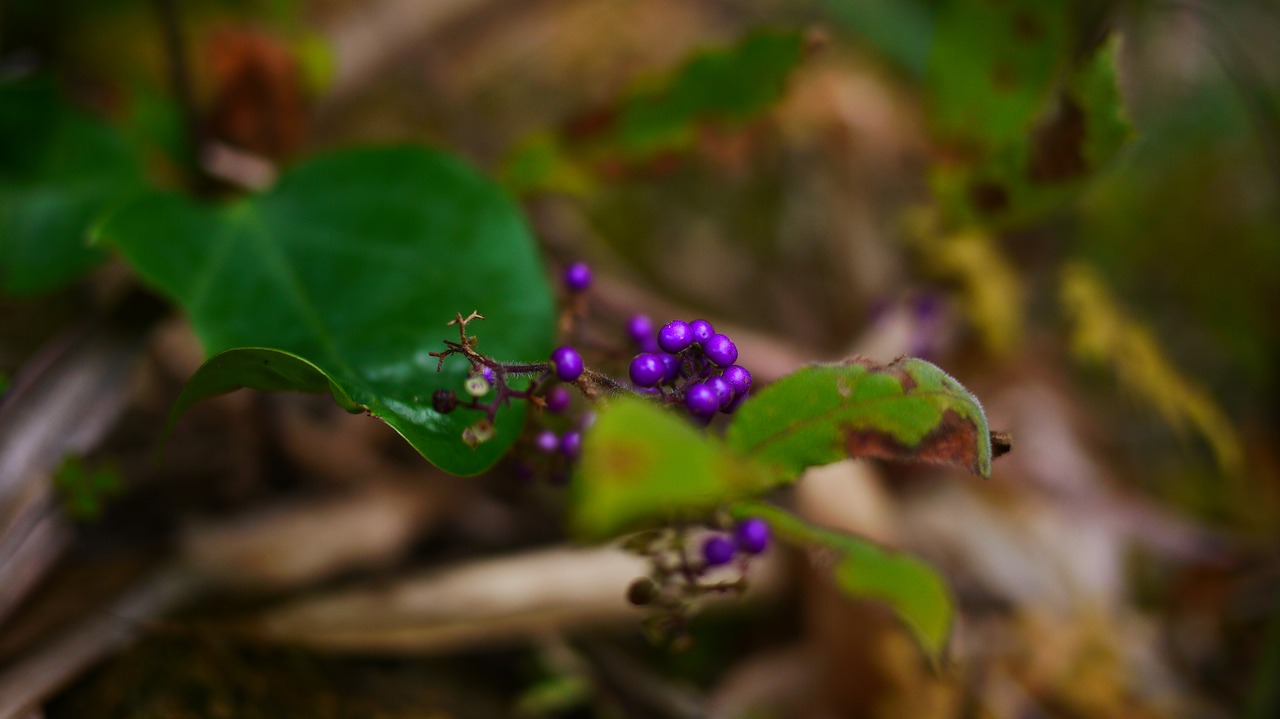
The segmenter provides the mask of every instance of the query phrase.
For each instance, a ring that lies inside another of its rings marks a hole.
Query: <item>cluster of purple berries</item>
[[[718,567],[729,563],[740,553],[745,556],[751,556],[763,553],[768,547],[770,536],[769,526],[764,520],[752,517],[743,520],[734,527],[731,535],[715,534],[708,537],[702,544],[702,556],[706,567]]]
[[[673,319],[654,334],[652,323],[644,315],[637,315],[628,323],[628,333],[641,350],[630,362],[629,373],[632,384],[640,389],[654,391],[682,403],[690,414],[707,421],[718,412],[733,412],[747,395],[752,383],[751,373],[736,363],[739,349],[727,335],[716,333],[710,322],[701,319],[690,322]]]
[[[581,454],[582,435],[579,429],[571,429],[559,434],[552,429],[544,428],[535,435],[533,445],[539,453],[549,455],[558,453],[568,460],[575,460]],[[545,394],[543,398],[545,409],[554,414],[562,414],[571,404],[571,395],[563,385],[553,385]]]

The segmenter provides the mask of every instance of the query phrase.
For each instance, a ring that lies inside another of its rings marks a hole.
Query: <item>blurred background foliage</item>
[[[803,514],[917,553],[947,571],[961,615],[951,668],[929,668],[874,607],[841,608],[801,569],[770,603],[706,617],[691,653],[671,656],[626,633],[533,643],[422,659],[344,659],[239,645],[213,621],[302,594],[315,584],[201,606],[74,685],[49,707],[49,716],[486,716],[519,708],[528,715],[672,716],[689,693],[714,708],[746,700],[749,671],[771,666],[780,683],[754,716],[1275,716],[1280,665],[1280,458],[1277,454],[1280,342],[1280,7],[1269,0],[821,0],[687,3],[674,0],[351,2],[344,0],[6,0],[0,17],[0,377],[17,378],[53,339],[111,318],[136,281],[119,261],[85,241],[97,221],[148,186],[222,199],[269,186],[279,171],[322,150],[369,143],[420,142],[458,153],[500,180],[522,202],[551,265],[584,257],[603,275],[597,334],[615,342],[627,311],[708,317],[745,332],[743,362],[767,379],[806,361],[865,353],[923,355],[947,368],[988,403],[993,426],[1013,429],[1016,447],[988,487],[889,466],[794,500]],[[325,409],[292,399],[232,399],[194,414],[160,469],[151,462],[156,430],[200,350],[173,320],[149,347],[122,414],[89,459],[69,461],[53,480],[75,518],[61,563],[15,619],[0,614],[0,673],[74,611],[40,615],[107,555],[117,589],[144,558],[171,552],[193,517],[224,516],[352,486],[307,463],[320,447],[288,434]],[[558,496],[511,485],[509,465],[498,465],[455,526],[423,528],[395,552],[324,579],[337,584],[543,545],[560,537]],[[337,443],[394,475],[430,472],[383,436],[360,430]],[[533,515],[479,532],[498,507]]]

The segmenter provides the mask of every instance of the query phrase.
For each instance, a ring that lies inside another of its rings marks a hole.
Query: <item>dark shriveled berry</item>
[[[447,414],[453,411],[457,406],[457,395],[451,390],[441,389],[435,391],[432,396],[432,406],[434,410],[442,414]]]
[[[660,589],[653,579],[646,577],[641,577],[633,581],[629,586],[627,592],[627,599],[632,605],[639,606],[646,606],[653,603],[658,597]]]

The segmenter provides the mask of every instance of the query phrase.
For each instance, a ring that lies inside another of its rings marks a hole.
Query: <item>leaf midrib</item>
[[[262,270],[274,278],[282,296],[289,299],[313,336],[327,360],[333,362],[334,368],[342,372],[341,382],[361,385],[358,375],[343,357],[334,333],[315,309],[316,305],[286,254],[271,239],[258,208],[248,203],[224,211],[226,229],[214,243],[215,247],[198,282],[193,284],[189,302],[192,314],[199,314],[219,275],[233,254],[232,250],[238,236],[243,235],[261,261]],[[297,355],[296,348],[270,347]],[[332,377],[334,373],[320,368],[322,372]],[[219,347],[218,352],[236,347]]]

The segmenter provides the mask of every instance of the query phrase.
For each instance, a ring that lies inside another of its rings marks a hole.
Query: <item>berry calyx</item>
[[[464,387],[469,395],[475,397],[481,397],[488,393],[492,387],[491,383],[481,375],[477,374],[467,378],[464,383]]]
[[[547,410],[553,413],[559,413],[567,409],[571,401],[571,395],[567,388],[561,385],[556,385],[548,390],[544,398],[545,406]]]
[[[681,320],[673,320],[664,326],[658,333],[658,344],[661,349],[672,354],[678,353],[689,347],[693,340],[693,335],[689,324]]]
[[[689,323],[689,327],[693,341],[704,345],[716,334],[714,328],[709,321],[699,319]]]
[[[721,535],[714,535],[706,539],[702,546],[702,555],[707,567],[721,566],[730,563],[736,554],[736,548],[733,542]]]
[[[447,414],[453,411],[457,406],[457,395],[451,390],[441,389],[435,391],[432,396],[432,406],[435,411],[443,414]]]
[[[654,354],[644,353],[634,357],[630,364],[629,373],[632,383],[639,387],[652,387],[662,381],[666,372],[666,368],[660,358]]]
[[[474,423],[463,430],[462,435],[463,442],[473,449],[490,440],[496,435],[496,430],[493,423],[487,418],[481,418]]]
[[[733,536],[738,549],[745,553],[754,555],[762,553],[767,548],[770,537],[770,529],[768,524],[760,518],[752,517],[739,522],[734,529]]]
[[[535,446],[539,452],[547,454],[555,452],[560,446],[560,439],[554,431],[547,429],[540,432],[535,439]]]
[[[727,367],[733,364],[738,356],[738,350],[735,344],[726,336],[722,334],[715,334],[704,343],[704,349],[707,358],[719,367]]]
[[[590,267],[584,262],[579,261],[571,264],[565,269],[563,278],[564,286],[571,292],[579,293],[585,291],[590,287],[592,280],[592,273]]]
[[[550,358],[559,379],[566,382],[573,382],[582,374],[584,367],[583,361],[579,353],[572,346],[562,346],[553,351]]]
[[[693,415],[704,418],[710,418],[719,410],[721,402],[720,397],[711,386],[706,383],[696,383],[686,389],[685,403],[686,407]]]
[[[652,579],[648,577],[641,577],[633,581],[629,586],[627,592],[627,599],[632,605],[639,606],[645,606],[650,604],[659,597],[660,590],[656,582]]]

